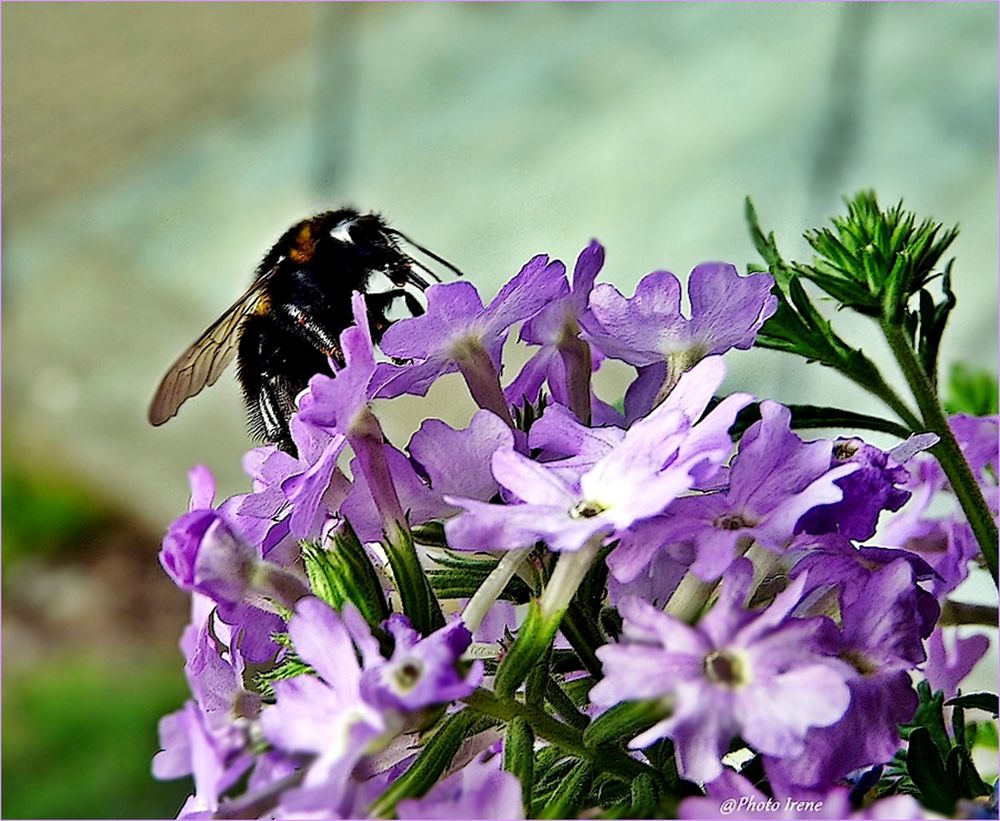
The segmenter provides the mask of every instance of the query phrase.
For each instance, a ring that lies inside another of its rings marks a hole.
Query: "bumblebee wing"
[[[276,267],[258,277],[246,292],[180,356],[163,378],[151,403],[148,414],[149,423],[157,427],[175,415],[182,404],[208,386],[214,384],[236,353],[239,340],[239,331],[247,316],[267,309],[267,297],[264,289],[276,272]]]

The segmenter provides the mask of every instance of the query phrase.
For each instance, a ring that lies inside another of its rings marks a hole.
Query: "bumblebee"
[[[250,288],[179,357],[161,381],[148,411],[149,422],[156,427],[174,416],[184,402],[215,382],[234,357],[247,409],[251,434],[295,454],[288,423],[296,408],[295,399],[315,373],[331,373],[329,360],[344,366],[338,335],[353,323],[351,293],[364,292],[373,340],[377,343],[391,322],[390,313],[399,303],[413,316],[424,311],[414,292],[421,293],[432,283],[424,274],[440,282],[438,275],[404,251],[401,241],[460,275],[460,271],[442,258],[420,246],[373,213],[363,214],[347,208],[322,213],[291,226],[278,240],[259,264]],[[376,279],[384,280],[385,290],[375,291]]]

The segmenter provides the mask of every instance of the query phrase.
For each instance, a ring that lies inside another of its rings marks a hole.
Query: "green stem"
[[[596,626],[577,601],[571,601],[563,617],[560,627],[564,635],[579,657],[582,664],[597,681],[603,677],[603,667],[595,652],[595,648],[605,643]]]
[[[665,613],[689,624],[696,622],[703,611],[712,593],[718,584],[718,581],[708,582],[704,581],[693,572],[689,570],[682,579],[680,583],[667,602],[663,609]]]
[[[497,565],[489,574],[468,602],[462,613],[463,622],[470,632],[475,632],[490,609],[497,600],[526,557],[530,552],[530,548],[521,548],[507,551],[501,558]]]
[[[861,376],[839,368],[837,370],[870,393],[883,401],[905,424],[911,432],[920,432],[923,426],[920,419],[906,404],[903,400],[880,375],[874,385],[866,374]]]
[[[990,510],[953,434],[938,400],[935,388],[922,367],[909,339],[903,329],[897,325],[884,320],[879,323],[913,394],[923,419],[920,426],[938,435],[940,441],[931,450],[941,465],[973,531],[995,584],[998,579],[998,530]]]
[[[942,626],[973,625],[978,625],[996,628],[998,624],[998,610],[996,606],[973,604],[946,600],[942,605],[940,618],[938,623]]]
[[[498,667],[494,685],[498,694],[504,697],[512,696],[534,667],[548,650],[558,630],[569,605],[600,548],[601,537],[597,536],[577,551],[564,551],[559,555],[554,569],[539,599],[532,601],[526,619],[519,629],[517,637]]]
[[[617,750],[605,747],[591,748],[584,744],[581,732],[556,720],[543,711],[529,707],[512,699],[500,698],[488,690],[480,688],[462,700],[467,706],[479,713],[507,722],[518,717],[523,718],[538,738],[543,738],[567,752],[578,757],[592,762],[597,768],[628,779],[643,773],[651,774],[658,780],[660,775],[650,767]]]

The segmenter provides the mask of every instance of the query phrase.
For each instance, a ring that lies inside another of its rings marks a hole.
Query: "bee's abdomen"
[[[250,316],[243,325],[237,357],[237,372],[247,408],[250,433],[256,437],[277,443],[286,450],[292,450],[288,422],[296,409],[295,400],[298,394],[306,388],[312,375],[330,372],[326,357],[306,340],[289,332],[277,322],[271,314]]]

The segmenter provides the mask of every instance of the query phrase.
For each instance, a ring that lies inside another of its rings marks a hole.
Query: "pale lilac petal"
[[[516,322],[529,319],[566,291],[565,266],[557,260],[549,261],[546,255],[538,255],[531,260],[500,291],[483,313],[482,324],[492,338],[496,338]]]
[[[426,290],[427,310],[420,316],[399,320],[389,327],[383,336],[380,346],[385,353],[392,357],[406,359],[435,359],[443,357],[453,340],[462,335],[484,311],[483,303],[474,285],[469,282],[459,281],[433,285]]]
[[[834,503],[843,497],[843,490],[836,485],[836,480],[855,472],[860,467],[855,464],[847,464],[832,469],[800,490],[796,495],[788,497],[770,512],[765,523],[761,524],[757,529],[763,543],[769,546],[780,546],[791,536],[797,522],[805,513],[818,505]]]
[[[566,515],[579,498],[566,483],[553,472],[511,449],[494,451],[491,462],[493,473],[498,482],[522,500],[533,505],[561,507]]]
[[[216,489],[214,477],[209,468],[199,464],[189,470],[188,477],[191,494],[189,511],[212,507]]]
[[[708,353],[721,353],[731,348],[746,349],[751,347],[763,322],[776,311],[778,299],[770,293],[775,280],[768,274],[758,274],[742,277],[733,266],[725,263],[705,263],[693,268],[688,281],[692,319],[690,333],[705,344]]]
[[[603,457],[622,441],[626,431],[616,427],[589,427],[580,423],[569,409],[557,403],[546,406],[541,418],[533,424],[529,433],[529,446],[534,449],[544,450],[555,455],[580,457],[573,464],[591,465]]]
[[[404,454],[388,444],[385,448],[385,459],[402,509],[410,524],[419,524],[456,513],[456,508],[445,503],[440,493],[429,488],[416,472],[413,466]],[[340,514],[349,521],[361,541],[365,543],[379,541],[383,535],[383,521],[369,485],[355,458],[350,465],[355,478],[353,485],[340,507]]]
[[[828,666],[810,664],[770,678],[767,684],[736,697],[743,702],[744,709],[737,708],[741,716],[743,738],[761,753],[782,757],[795,756],[802,752],[805,734],[812,727],[824,727],[833,724],[843,716],[851,699],[850,689],[840,673]]]
[[[486,410],[479,410],[472,418],[467,428],[457,430],[436,419],[425,420],[410,440],[409,449],[412,456],[423,468],[430,479],[432,488],[439,494],[459,495],[483,501],[491,499],[498,492],[498,484],[491,471],[492,454],[500,450],[513,450],[514,438],[509,427],[496,415]]]
[[[289,633],[299,656],[313,667],[332,689],[331,692],[351,693],[356,691],[361,674],[350,637],[341,619],[330,606],[316,597],[308,597],[297,603],[295,614],[289,624]]]
[[[956,694],[960,685],[976,664],[989,650],[990,640],[986,634],[976,634],[962,637],[957,634],[958,627],[949,630],[950,639],[946,641],[944,628],[938,627],[928,639],[928,660],[924,671],[932,691],[943,690],[945,698],[951,698]]]
[[[274,682],[273,686],[278,702],[263,709],[260,719],[261,731],[270,742],[287,751],[319,753],[329,746],[333,729],[342,725],[346,705],[332,690],[317,678],[304,675]]]

